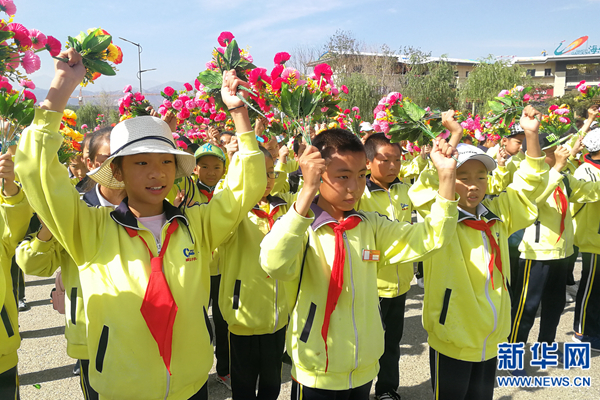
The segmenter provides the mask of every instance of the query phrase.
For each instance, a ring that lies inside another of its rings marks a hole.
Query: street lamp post
[[[154,70],[156,70],[156,68],[142,70],[141,61],[141,54],[143,50],[141,45],[132,41],[129,40],[122,37],[118,37],[122,40],[130,43],[138,47],[138,56],[139,68],[137,74],[137,76],[139,80],[140,93],[143,93],[142,84],[142,73]]]

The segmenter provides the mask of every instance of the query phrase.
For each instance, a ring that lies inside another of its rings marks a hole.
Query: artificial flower
[[[40,69],[41,63],[39,56],[32,51],[28,49],[24,54],[21,64],[25,70],[27,74],[33,73]]]
[[[30,38],[32,42],[32,47],[37,50],[44,48],[46,44],[47,40],[46,36],[43,33],[36,29],[30,29],[29,32]]]
[[[36,88],[35,84],[31,81],[30,80],[22,79],[19,83],[19,85],[25,88],[33,90]]]
[[[175,93],[175,91],[172,87],[168,86],[166,87],[165,87],[163,91],[165,94],[166,95],[170,97]]]
[[[15,15],[17,10],[15,5],[13,1],[11,0],[0,0],[0,10],[3,11],[10,16],[11,16]]]
[[[192,91],[193,89],[194,88],[190,85],[192,84],[186,83],[184,83],[184,88],[185,86],[186,91]]]
[[[47,36],[47,41],[45,46],[46,48],[49,52],[52,57],[58,56],[62,47],[62,44],[57,39],[52,36]]]
[[[228,43],[232,41],[234,39],[234,35],[230,32],[225,31],[221,33],[218,38],[218,43],[222,46],[226,47]]]
[[[274,63],[280,65],[282,65],[286,63],[291,57],[289,53],[285,52],[280,52],[276,54],[274,58]]]

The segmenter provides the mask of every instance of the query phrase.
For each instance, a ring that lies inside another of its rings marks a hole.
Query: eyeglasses
[[[267,177],[270,179],[277,179],[279,176],[279,172],[267,172]]]

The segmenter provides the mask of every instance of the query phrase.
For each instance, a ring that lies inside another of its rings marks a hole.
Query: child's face
[[[273,136],[268,142],[264,144],[265,149],[269,151],[269,152],[273,158],[273,159],[277,159],[279,156],[279,146],[278,146],[276,137]]]
[[[483,163],[477,160],[468,160],[457,169],[455,191],[460,197],[458,204],[464,210],[475,214],[477,206],[484,198],[487,188],[488,171]]]
[[[366,155],[361,152],[346,152],[342,153],[334,153],[328,161],[330,161],[322,177],[322,182],[320,186],[320,195],[326,201],[335,209],[342,211],[350,211],[363,194],[366,183]]]
[[[70,169],[74,176],[81,180],[85,177],[88,171],[86,166],[81,156],[77,156],[72,158],[69,165],[69,169]]]
[[[224,173],[224,162],[216,156],[207,156],[200,157],[197,162],[194,172],[197,176],[199,181],[206,185],[211,187],[217,185]]]
[[[232,136],[231,134],[227,134],[223,133],[221,136],[221,144],[225,146],[226,145],[227,145],[231,142]]]
[[[554,154],[557,147],[558,146],[555,146],[550,148],[543,150],[546,156],[545,161],[549,166],[550,168],[554,167],[554,166],[556,162],[555,154]]]
[[[509,138],[502,138],[502,144],[505,148],[506,152],[512,156],[518,154],[522,147],[522,143],[525,136],[524,134],[520,134]]]
[[[388,144],[379,147],[373,161],[367,161],[367,168],[371,170],[371,175],[376,181],[390,184],[397,178],[401,167],[401,152],[398,146]]]
[[[99,149],[94,160],[87,158],[88,169],[92,170],[101,166],[108,157],[110,157],[110,145],[107,139]]]
[[[144,153],[134,155],[124,156],[121,170],[115,169],[113,173],[115,178],[125,184],[125,189],[132,205],[135,201],[136,210],[154,210],[162,207],[162,203],[173,186],[176,174],[175,156],[173,154],[155,153]],[[151,214],[142,216],[151,216]]]
[[[266,168],[267,174],[267,186],[264,193],[263,198],[264,199],[268,196],[273,188],[275,182],[275,178],[270,177],[269,175],[273,176],[274,172],[274,163],[272,159],[267,157],[265,157]]]

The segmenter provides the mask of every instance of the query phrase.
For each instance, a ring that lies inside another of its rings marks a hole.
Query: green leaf
[[[513,105],[513,102],[511,98],[509,97],[496,97],[496,100],[510,107],[514,106]]]
[[[496,101],[488,101],[488,105],[493,112],[497,114],[502,113],[504,109],[504,106],[500,103]]]
[[[76,42],[74,38],[70,36],[69,35],[67,40],[71,48],[75,48],[76,46],[75,44]]]
[[[83,50],[87,50],[89,54],[99,53],[100,52],[106,50],[112,41],[112,36],[108,35],[101,35],[93,37],[87,44],[87,48],[82,46]]]
[[[302,101],[301,101],[305,94],[306,87],[303,87],[302,90],[298,89],[294,90],[294,92],[292,92],[290,103],[290,107],[292,110],[295,119],[296,118],[300,118],[306,116],[301,113],[302,112],[301,107]]]
[[[87,35],[87,36],[82,42],[82,48],[86,49],[87,48],[89,43],[95,36],[100,30],[100,28],[98,28],[94,30],[94,31]]]
[[[0,42],[3,42],[13,37],[14,36],[14,32],[10,31],[0,31]]]
[[[32,123],[34,116],[34,107],[26,109],[22,116],[19,120],[19,125],[24,126],[28,126]]]
[[[293,111],[291,107],[291,101],[292,93],[290,93],[288,84],[284,83],[283,85],[282,83],[281,94],[281,106],[282,110],[280,110],[290,118],[295,119],[296,119],[294,115]]]
[[[0,94],[0,115],[3,116],[7,116],[7,103],[5,98],[1,91]]]
[[[403,107],[405,110],[407,115],[415,122],[420,120],[426,113],[426,111],[418,106],[414,103],[410,102],[406,101],[408,102],[404,102],[404,107]]]
[[[213,90],[220,89],[222,86],[223,80],[222,76],[218,71],[210,70],[205,70],[200,73],[197,78],[206,88]]]
[[[234,38],[228,45],[225,51],[225,58],[229,64],[228,69],[235,69],[239,65],[241,57],[240,58],[239,48],[236,40]]]
[[[84,64],[89,70],[94,72],[98,72],[104,75],[111,76],[117,75],[111,66],[107,63],[103,61],[87,59],[84,59]]]

